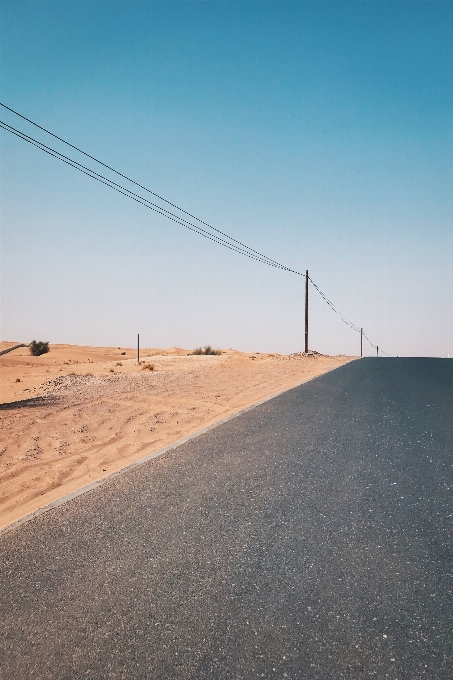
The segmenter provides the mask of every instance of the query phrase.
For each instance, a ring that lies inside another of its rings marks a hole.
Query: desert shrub
[[[30,344],[30,354],[33,356],[39,356],[46,353],[50,352],[49,346],[49,342],[39,341],[33,340]]]
[[[221,350],[219,349],[214,349],[210,346],[208,345],[204,347],[204,354],[207,355],[219,355],[221,354]]]
[[[154,365],[149,363],[143,365],[142,370],[146,370],[153,371],[154,369]]]
[[[191,354],[194,355],[220,355],[222,350],[218,349],[214,349],[210,346],[208,345],[203,348],[200,347],[195,349]]]
[[[120,353],[122,354],[120,355],[126,355],[126,352],[124,351]]]

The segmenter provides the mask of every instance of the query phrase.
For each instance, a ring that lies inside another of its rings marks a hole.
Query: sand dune
[[[189,356],[187,349],[143,349],[139,366],[133,349],[84,347],[68,345],[52,345],[50,354],[32,358],[25,347],[0,356],[1,391],[0,422],[1,433],[0,456],[0,528],[63,496],[126,466],[132,462],[282,390],[299,384],[349,361],[350,357],[336,357],[266,354],[248,354],[226,349],[220,356]],[[1,350],[18,343],[0,343]]]

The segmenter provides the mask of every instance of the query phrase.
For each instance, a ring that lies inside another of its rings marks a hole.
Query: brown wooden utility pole
[[[360,339],[360,355],[362,359],[363,353],[363,328],[361,328],[360,334],[361,332]]]
[[[376,350],[377,354],[375,355],[379,356],[379,348],[377,345]]]
[[[139,365],[140,361],[140,350],[139,333],[137,336],[137,362]]]
[[[308,285],[309,279],[308,270],[306,270],[305,283],[305,353],[308,353]]]

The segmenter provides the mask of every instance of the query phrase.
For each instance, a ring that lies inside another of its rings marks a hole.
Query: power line
[[[377,349],[377,346],[371,342],[365,333],[363,331],[363,335],[369,344],[375,349]],[[379,351],[387,356],[391,356],[380,348],[379,347]]]
[[[309,276],[309,280],[317,291],[329,306],[341,319],[346,325],[356,332],[360,332],[360,329],[357,327],[350,321],[340,312],[336,308],[334,305],[327,297],[319,288]]]
[[[232,238],[233,243],[229,243],[215,234],[211,234],[201,227],[193,224],[143,197],[116,183],[102,175],[66,156],[37,140],[14,128],[3,121],[0,121],[0,127],[29,143],[39,149],[79,171],[109,187],[174,222],[189,229],[208,239],[234,251],[267,265],[281,269],[289,272],[301,275],[300,273],[285,266],[261,254],[246,246],[242,247],[234,244],[239,243]]]
[[[203,220],[188,212],[149,189],[91,155],[40,125],[11,108],[0,101],[0,106],[8,110],[43,131],[60,141],[91,159],[142,189],[156,197],[190,217],[232,241],[258,255],[270,259],[258,252],[224,233]],[[283,268],[279,263],[269,260],[280,267]],[[292,272],[302,275],[300,272]]]
[[[374,349],[377,349],[377,346],[372,343],[363,331],[354,324],[338,310],[337,310],[335,306],[319,288],[310,277],[308,277],[310,281],[314,287],[321,296],[332,310],[336,313],[347,326],[353,330],[358,333],[362,332],[363,336]],[[379,350],[387,356],[391,356],[381,349]]]
[[[48,146],[36,139],[13,127],[4,121],[0,121],[0,127],[30,144],[97,181],[166,218],[216,243],[256,261],[301,276],[305,276],[301,272],[287,267],[233,238],[204,221],[188,212],[106,164],[4,104],[0,102],[1,106],[58,140],[135,185],[200,223],[195,224],[117,183],[101,174]],[[313,286],[326,303],[340,318],[348,327],[357,332],[361,332],[359,328],[340,312],[315,283],[312,279],[308,277]],[[377,348],[363,332],[364,337],[372,347]],[[199,225],[203,225],[217,233],[211,233]],[[391,356],[382,350],[380,351],[387,356]]]

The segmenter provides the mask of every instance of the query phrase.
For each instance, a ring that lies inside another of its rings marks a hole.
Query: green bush
[[[34,340],[30,343],[30,354],[33,356],[39,356],[41,355],[49,352],[49,342],[39,341],[38,342]]]
[[[222,350],[218,349],[214,349],[210,346],[208,345],[203,348],[199,347],[194,350],[191,354],[194,355],[220,355]]]

